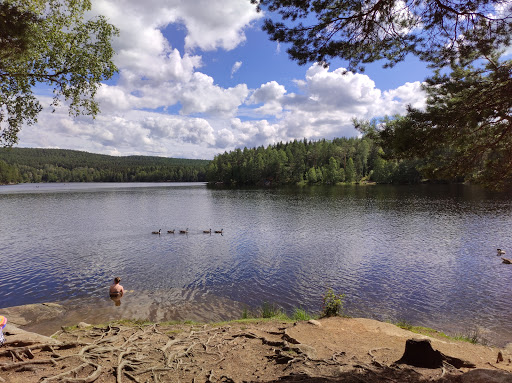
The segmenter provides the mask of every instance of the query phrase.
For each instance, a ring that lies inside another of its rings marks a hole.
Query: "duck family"
[[[186,230],[179,230],[178,232],[181,234],[188,234],[189,232],[189,228],[184,229]],[[212,233],[212,229],[211,228],[207,230],[202,230],[202,233],[206,234],[210,234]],[[153,231],[150,233],[160,235],[161,233],[161,229],[157,230],[159,231]],[[175,234],[175,229],[171,229],[173,230],[167,230],[167,233],[170,234]],[[221,234],[223,234],[223,229],[219,230],[215,230],[214,233]]]

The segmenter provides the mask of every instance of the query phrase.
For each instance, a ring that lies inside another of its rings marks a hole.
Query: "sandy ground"
[[[391,324],[363,318],[346,318],[334,317],[316,321],[290,322],[256,320],[225,322],[218,324],[137,324],[126,322],[116,322],[103,326],[89,326],[83,322],[77,329],[60,331],[51,338],[23,331],[11,325],[5,329],[7,344],[0,349],[0,382],[26,383],[35,382],[282,382],[423,382],[497,383],[512,382],[512,351],[446,339],[429,338],[432,347],[446,355],[472,363],[474,367],[455,368],[447,363],[435,370],[394,363],[403,356],[406,340],[413,338],[427,338],[399,328]],[[503,361],[497,362],[498,351],[503,354]]]

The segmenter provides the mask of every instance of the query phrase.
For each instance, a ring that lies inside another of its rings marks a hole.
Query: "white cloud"
[[[298,91],[288,93],[286,87],[277,80],[269,81],[251,90],[244,82],[228,88],[219,85],[214,77],[200,71],[204,64],[201,54],[191,54],[192,50],[232,49],[245,41],[244,31],[259,16],[249,1],[227,0],[221,4],[204,0],[186,2],[178,0],[150,0],[143,2],[136,0],[110,1],[98,0],[93,3],[96,12],[106,15],[121,31],[114,45],[118,54],[115,59],[120,71],[117,81],[101,86],[96,95],[102,111],[94,121],[88,117],[70,118],[64,105],[52,113],[46,108],[41,114],[37,125],[23,128],[19,136],[23,146],[72,148],[94,152],[114,154],[144,154],[191,158],[211,158],[219,152],[245,146],[250,147],[303,138],[317,139],[356,135],[351,122],[353,117],[370,118],[404,112],[407,104],[422,108],[425,98],[419,82],[407,83],[395,89],[382,92],[368,76],[347,72],[342,68],[331,70],[315,65],[308,68],[303,78],[295,81]],[[182,45],[186,51],[181,52],[166,39],[161,30],[172,24],[180,24],[186,32]],[[231,70],[232,75],[240,69],[243,61],[236,61]],[[42,98],[46,106],[52,101],[48,98]]]
[[[248,94],[248,87],[244,84],[240,84],[232,88],[224,89],[213,84],[213,78],[197,71],[193,76],[193,80],[185,86],[180,95],[180,101],[182,105],[181,113],[185,115],[196,113],[227,114],[226,115],[234,114],[238,106],[244,101]]]
[[[247,104],[256,104],[270,102],[279,101],[283,97],[286,92],[285,86],[279,84],[275,81],[270,81],[265,84],[261,85],[259,89],[255,90],[249,99]]]
[[[252,22],[263,16],[256,12],[254,6],[249,1],[231,0],[223,0],[221,4],[217,2],[208,0],[196,0],[194,1],[180,1],[180,18],[186,26],[188,33],[185,39],[185,45],[186,49],[190,49],[199,48],[203,50],[213,50],[218,48],[222,48],[226,50],[231,50],[246,40],[244,29],[248,27]]]
[[[233,78],[233,75],[239,70],[242,65],[242,62],[240,61],[236,61],[231,70],[231,78]]]
[[[274,81],[265,84],[253,92],[246,102],[247,105],[263,104],[254,110],[261,113],[272,113],[276,117],[273,122],[262,119],[242,122],[240,120],[232,122],[232,129],[238,133],[237,146],[255,146],[307,137],[311,139],[331,138],[358,135],[351,122],[354,117],[367,119],[400,113],[404,113],[408,104],[418,108],[423,108],[425,104],[425,95],[421,88],[420,82],[408,83],[393,90],[383,92],[376,87],[374,82],[366,75],[348,72],[343,68],[331,70],[313,64],[307,71],[305,79],[296,81],[301,91],[300,94],[286,93],[285,88]]]

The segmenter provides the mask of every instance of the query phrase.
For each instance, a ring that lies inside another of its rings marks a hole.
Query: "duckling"
[[[203,230],[203,233],[210,234],[211,234],[211,228],[208,230]]]
[[[175,232],[174,228],[173,230],[168,230],[167,232],[170,234],[174,234]]]
[[[498,256],[506,254],[505,253],[505,251],[499,248],[497,250],[497,254]]]
[[[161,233],[161,229],[158,230],[160,231],[153,231],[152,234],[156,234],[160,235]]]
[[[188,228],[185,230],[180,230],[180,234],[187,234],[188,232]]]
[[[223,233],[223,229],[219,230],[221,231],[217,230],[216,229],[215,233],[222,234]]]

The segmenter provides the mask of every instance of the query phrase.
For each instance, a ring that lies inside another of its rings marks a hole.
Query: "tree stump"
[[[394,363],[399,364],[406,364],[417,367],[434,369],[442,367],[445,362],[457,368],[465,367],[472,368],[476,367],[473,363],[445,355],[439,351],[433,349],[430,340],[426,339],[407,339],[405,349],[403,356],[399,360]]]

